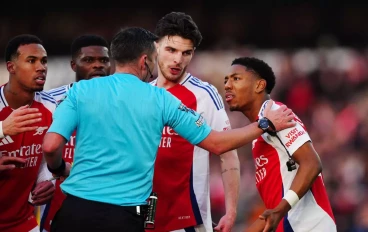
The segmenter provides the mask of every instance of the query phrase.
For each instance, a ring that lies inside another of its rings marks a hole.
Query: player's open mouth
[[[227,102],[231,101],[234,97],[234,95],[230,93],[226,93],[225,95],[225,99]]]
[[[99,77],[106,76],[105,72],[94,72],[90,74],[90,77]]]
[[[45,76],[40,76],[35,79],[36,83],[40,85],[44,85],[45,84],[45,80],[46,80]]]
[[[181,69],[179,68],[170,68],[170,71],[172,75],[176,75],[180,73],[181,71]]]

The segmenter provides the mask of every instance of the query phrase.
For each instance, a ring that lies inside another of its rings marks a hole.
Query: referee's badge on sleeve
[[[191,109],[186,106],[182,103],[181,103],[178,108],[180,110],[188,113],[189,112],[193,114],[194,115],[196,115],[194,111],[194,110]]]

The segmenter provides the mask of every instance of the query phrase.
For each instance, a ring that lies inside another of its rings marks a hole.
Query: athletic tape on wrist
[[[4,122],[0,121],[0,138],[4,138],[5,136],[3,133],[2,123]]]
[[[288,190],[286,194],[284,195],[283,199],[285,199],[290,205],[292,209],[299,200],[300,200],[297,194],[292,190]]]

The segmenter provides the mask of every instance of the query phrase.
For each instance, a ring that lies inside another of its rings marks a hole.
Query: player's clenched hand
[[[17,165],[21,165],[25,164],[26,160],[22,158],[16,157],[1,156],[0,159],[0,172],[6,170],[10,170],[14,169]]]
[[[41,205],[45,204],[52,199],[53,196],[55,191],[55,187],[53,183],[50,181],[44,181],[37,184],[32,192],[32,203],[35,205]]]
[[[264,112],[264,116],[268,118],[274,125],[276,129],[276,131],[278,131],[295,126],[297,122],[293,121],[294,117],[292,110],[288,108],[284,105],[280,106],[279,108],[275,110],[271,110],[271,108],[273,104],[273,100],[270,100],[267,104],[265,109]]]
[[[41,121],[41,117],[42,115],[37,108],[28,108],[28,106],[23,106],[13,111],[2,123],[3,134],[6,135],[15,135],[23,132],[35,130],[37,129],[37,126],[33,126],[31,125],[35,123]]]

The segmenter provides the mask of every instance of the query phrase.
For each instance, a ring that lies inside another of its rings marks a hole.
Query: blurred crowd
[[[193,59],[188,71],[192,74],[216,86],[223,97],[224,95],[224,77],[233,59],[242,56],[252,56],[265,60],[273,69],[276,76],[276,86],[271,95],[273,99],[284,103],[298,115],[305,124],[323,164],[323,175],[336,220],[338,231],[345,232],[361,232],[368,231],[368,197],[367,193],[368,177],[368,51],[341,47],[324,47],[313,49],[279,50],[278,49],[262,50],[245,47],[240,47],[232,50],[217,50],[197,52]],[[255,186],[254,167],[250,144],[239,149],[238,153],[241,164],[241,185],[238,209],[238,217],[235,232],[243,231],[246,226],[253,222],[264,209]],[[218,157],[211,156],[211,196],[213,220],[218,221],[225,212],[224,195],[220,171],[220,162]],[[49,60],[49,70],[45,88],[48,89],[72,82],[74,77],[69,65],[69,57],[56,57],[51,56]],[[231,112],[227,109],[233,129],[250,123],[240,112]],[[0,80],[2,84],[8,80],[4,64],[0,65]]]

